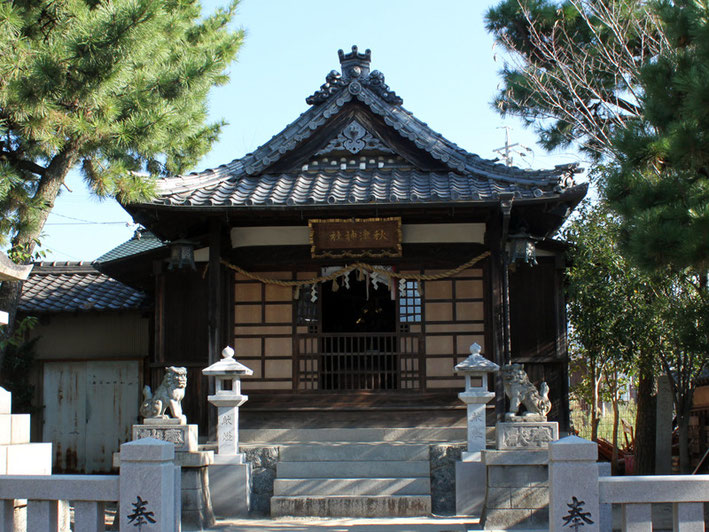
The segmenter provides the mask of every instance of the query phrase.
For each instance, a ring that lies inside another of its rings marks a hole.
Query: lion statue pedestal
[[[143,424],[132,425],[132,439],[135,440],[149,437],[173,443],[177,452],[198,452],[198,426],[194,424],[186,424],[186,417],[182,412],[181,402],[184,397],[187,381],[186,368],[170,366],[165,368],[166,372],[161,384],[153,393],[150,386],[145,386],[143,392],[143,402],[140,408],[140,414],[144,417]],[[173,417],[168,416],[169,411]]]
[[[208,466],[214,462],[214,451],[198,451],[198,424],[187,424],[186,416],[182,412],[181,402],[185,395],[187,380],[187,372],[185,367],[165,367],[166,373],[160,386],[153,392],[149,386],[145,386],[143,393],[144,398],[140,408],[140,413],[143,418],[143,424],[132,425],[132,440],[149,437],[173,443],[175,447],[175,464],[181,466],[181,496],[182,504],[181,517],[183,528],[187,530],[199,530],[211,528],[215,522],[209,488]],[[114,453],[114,466],[120,466],[119,453]]]
[[[509,364],[500,368],[505,392],[510,402],[510,408],[505,417],[505,421],[496,423],[496,450],[483,451],[483,459],[487,472],[487,480],[485,506],[481,520],[485,529],[507,529],[511,528],[534,529],[548,529],[548,443],[559,439],[558,423],[546,421],[552,404],[548,398],[549,389],[546,383],[541,383],[539,391],[531,382],[521,364]],[[521,407],[526,409],[519,413]]]

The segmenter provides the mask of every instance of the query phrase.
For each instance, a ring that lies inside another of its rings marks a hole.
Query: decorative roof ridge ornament
[[[379,71],[375,70],[370,72],[371,52],[368,48],[364,54],[359,53],[357,46],[353,44],[351,53],[345,54],[342,49],[338,50],[338,55],[341,63],[342,75],[333,69],[326,77],[326,82],[313,94],[306,99],[306,103],[313,105],[318,105],[325,102],[333,95],[346,87],[352,95],[358,95],[365,87],[384,101],[393,105],[401,105],[404,101],[398,96],[386,85],[384,75]]]
[[[338,55],[342,70],[342,74],[345,79],[365,78],[370,75],[371,50],[367,48],[364,54],[358,52],[358,47],[353,44],[351,53],[345,54],[342,49],[338,49]]]
[[[382,141],[365,128],[355,117],[345,126],[344,126],[337,136],[330,140],[328,144],[319,150],[315,155],[319,156],[340,150],[346,150],[355,155],[364,149],[381,151],[385,153],[394,154],[393,150],[384,145]]]

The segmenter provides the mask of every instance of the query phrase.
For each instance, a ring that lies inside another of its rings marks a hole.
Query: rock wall
[[[456,461],[460,461],[462,452],[465,450],[465,444],[435,444],[430,446],[430,469],[432,513],[436,515],[456,515],[455,465]]]
[[[255,515],[264,516],[270,515],[270,500],[273,494],[274,481],[276,477],[276,467],[279,460],[279,447],[277,446],[244,449],[247,462],[251,463],[252,469],[251,474],[250,513]]]

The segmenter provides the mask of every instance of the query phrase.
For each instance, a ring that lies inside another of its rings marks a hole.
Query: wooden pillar
[[[503,342],[504,362],[500,366],[511,363],[512,358],[511,349],[510,299],[509,276],[509,261],[507,256],[506,247],[512,208],[512,204],[514,198],[513,194],[508,193],[500,195],[500,209],[502,217],[501,226],[501,231],[498,250],[502,280],[503,333],[504,343]]]
[[[564,289],[564,284],[565,256],[557,254],[555,258],[554,285],[554,296],[556,315],[555,354],[560,363],[558,367],[561,372],[562,394],[561,399],[560,416],[559,421],[561,430],[568,431],[570,427],[569,382],[568,376],[569,374],[568,355],[566,307]]]
[[[218,219],[211,219],[209,231],[209,256],[208,279],[208,366],[216,363],[220,358],[221,351],[224,347],[221,326],[223,322],[221,249],[221,225]],[[210,441],[216,438],[216,411],[212,408],[208,408],[208,432]],[[209,379],[208,389],[210,395],[214,394],[214,379]]]
[[[502,273],[503,263],[500,242],[501,242],[502,220],[499,212],[495,211],[488,222],[486,229],[485,242],[491,254],[487,261],[487,274],[488,286],[486,287],[488,304],[486,309],[487,319],[486,327],[489,331],[488,336],[490,344],[487,348],[487,356],[500,366],[504,365],[504,318]],[[498,371],[493,379],[496,396],[494,401],[496,417],[500,421],[504,416],[505,410],[505,398],[500,374]]]

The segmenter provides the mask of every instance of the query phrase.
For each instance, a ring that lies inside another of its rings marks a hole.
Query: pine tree
[[[709,3],[701,0],[662,0],[652,4],[661,22],[668,45],[651,61],[646,62],[639,71],[644,114],[630,121],[625,129],[618,131],[614,139],[616,158],[616,170],[608,173],[604,193],[611,207],[621,215],[620,237],[624,254],[648,270],[669,271],[680,281],[665,287],[660,293],[665,304],[664,319],[667,348],[674,355],[663,367],[670,376],[680,433],[680,465],[684,472],[689,472],[689,455],[687,447],[689,412],[691,408],[695,378],[707,362],[709,347],[709,127]]]
[[[628,253],[638,262],[649,268],[667,266],[680,270],[689,268],[699,274],[706,288],[706,275],[709,268],[709,67],[709,2],[689,1],[659,2],[658,9],[670,44],[656,60],[645,65],[641,72],[644,112],[642,118],[631,121],[626,129],[618,134],[616,142],[619,162],[618,170],[610,174],[605,192],[611,204],[623,217],[623,239]]]
[[[226,69],[235,57],[244,35],[229,28],[238,0],[204,18],[197,0],[17,0],[0,3],[0,198],[0,238],[11,244],[9,254],[15,261],[26,261],[32,258],[41,231],[69,170],[79,166],[89,186],[99,197],[112,196],[124,203],[151,197],[151,177],[179,173],[194,165],[217,137],[223,123],[208,123],[206,97],[211,87],[227,82]],[[0,287],[0,306],[14,315],[20,292],[20,284],[7,282]]]
[[[574,144],[605,165],[603,171],[595,172],[597,185],[619,217],[618,244],[630,267],[641,265],[663,279],[661,295],[666,311],[662,321],[664,338],[674,338],[672,344],[666,344],[665,371],[673,371],[675,405],[682,421],[691,405],[693,381],[706,358],[709,303],[707,268],[709,264],[709,136],[709,4],[703,0],[503,0],[487,14],[487,27],[507,53],[502,89],[495,103],[502,114],[518,115],[538,130],[540,141],[549,150]],[[645,397],[638,401],[638,423],[653,413],[639,411],[651,404]],[[679,424],[683,438],[682,467],[687,467],[686,426]],[[652,389],[652,376],[638,387],[646,394]],[[654,361],[647,357],[639,363],[644,367],[654,368]],[[645,438],[638,440],[638,450],[645,451]]]
[[[612,1],[582,0],[502,0],[497,6],[489,10],[486,16],[486,27],[503,51],[504,67],[501,74],[503,84],[494,104],[501,114],[519,116],[529,125],[537,129],[540,143],[549,150],[573,145],[597,160],[612,158],[615,152],[613,138],[616,132],[623,129],[629,121],[644,114],[639,90],[639,68],[666,47],[666,40],[658,18],[645,0],[616,0]]]

